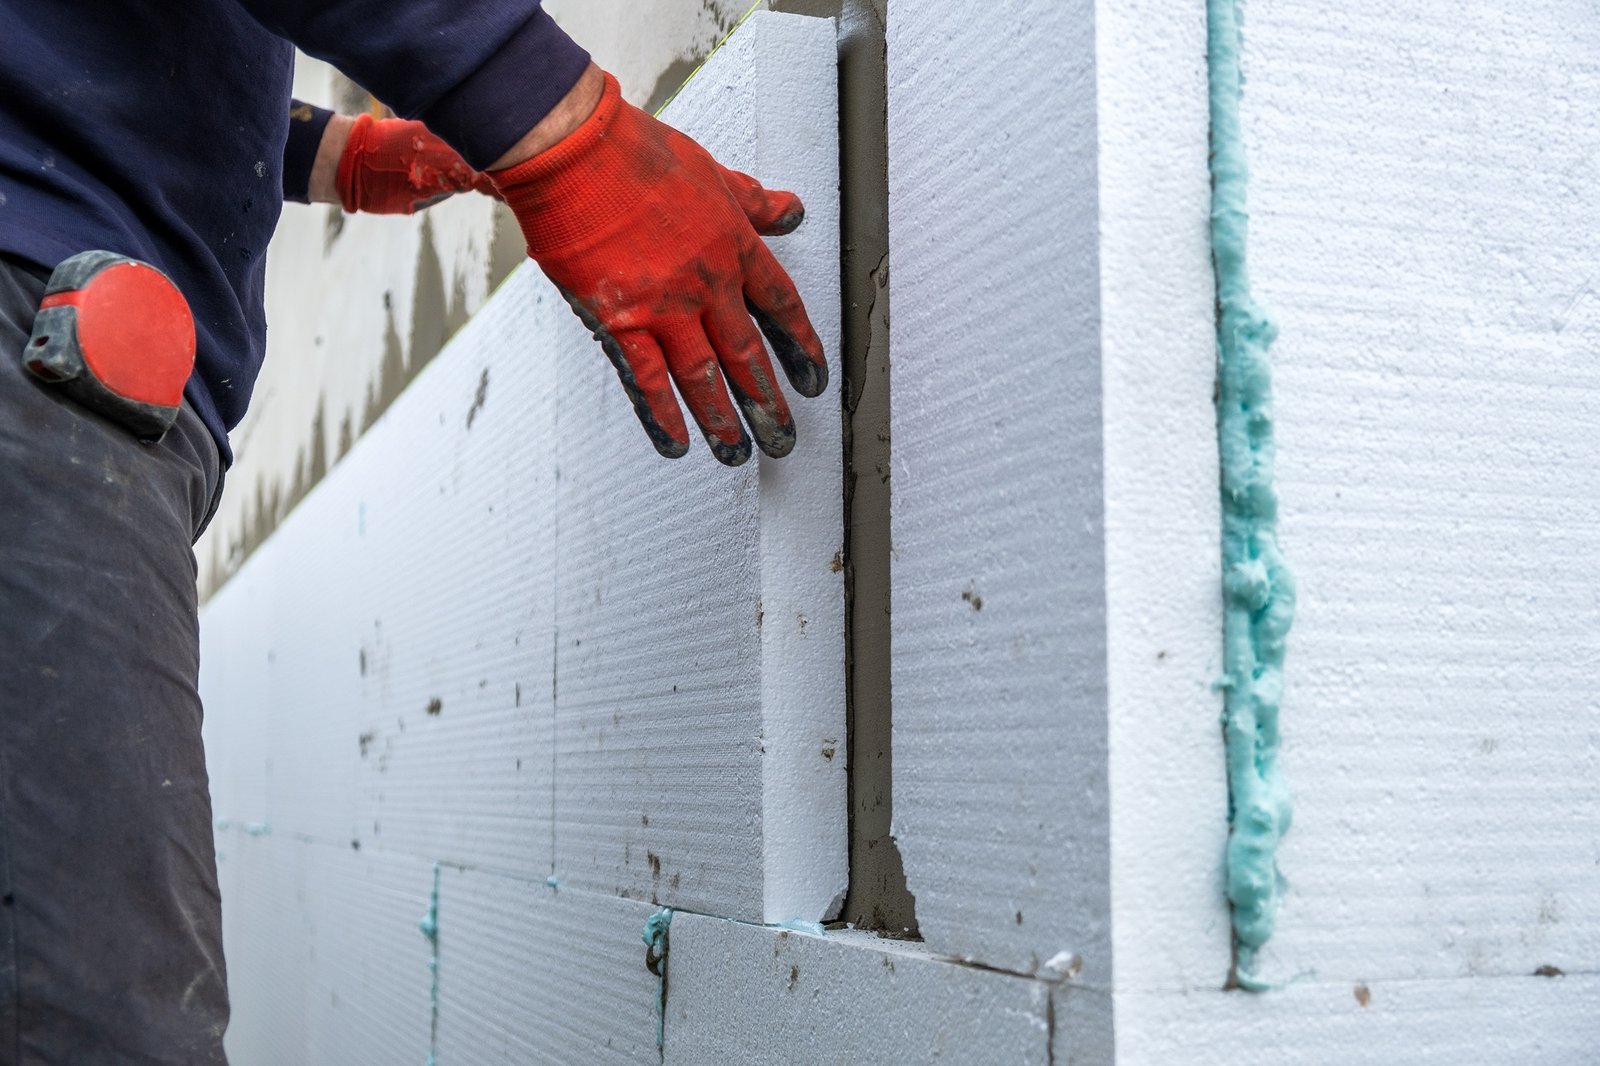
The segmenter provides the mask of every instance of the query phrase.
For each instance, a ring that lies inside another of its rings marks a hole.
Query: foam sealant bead
[[[658,1052],[664,1055],[664,1030],[667,988],[667,961],[669,929],[674,912],[671,908],[664,908],[648,916],[642,931],[642,939],[647,949],[647,966],[653,956],[655,960],[653,971],[658,978]]]
[[[266,836],[271,834],[271,826],[265,822],[243,822],[226,818],[215,819],[214,827],[218,830],[238,829],[248,835],[254,837]]]
[[[431,956],[429,964],[431,979],[430,999],[431,1003],[430,1048],[427,1066],[436,1066],[439,1013],[439,987],[438,983],[439,957],[438,938],[439,934],[438,913],[440,878],[440,865],[437,861],[433,865],[433,880],[429,906],[417,926],[431,946]]]
[[[1272,934],[1285,883],[1276,863],[1276,849],[1291,820],[1290,798],[1277,761],[1285,643],[1294,608],[1294,583],[1278,544],[1269,348],[1278,330],[1251,296],[1247,264],[1246,162],[1239,113],[1242,80],[1239,0],[1208,0],[1208,50],[1212,180],[1211,236],[1218,305],[1218,428],[1221,471],[1224,620],[1224,727],[1230,798],[1230,832],[1227,853],[1227,895],[1231,905],[1236,954],[1234,978],[1241,987],[1257,992],[1272,987],[1256,975],[1256,955]]]

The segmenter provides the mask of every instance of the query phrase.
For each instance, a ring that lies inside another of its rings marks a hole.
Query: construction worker
[[[530,255],[565,293],[611,360],[653,446],[670,458],[691,446],[674,385],[718,460],[737,465],[756,447],[780,457],[794,445],[793,421],[762,342],[763,332],[797,393],[819,395],[828,376],[821,348],[790,281],[760,238],[792,231],[804,214],[797,199],[722,168],[693,141],[637,110],[533,0],[116,0],[0,0],[0,542],[0,1063],[221,1063],[228,1013],[210,801],[201,741],[194,542],[215,509],[230,456],[226,432],[243,417],[264,350],[264,255],[283,199],[339,202],[347,209],[406,213],[452,191],[492,186],[521,222]],[[91,408],[22,363],[54,267],[92,248],[148,262],[173,279],[192,313],[197,354],[165,436],[151,444],[111,407]],[[289,100],[294,45],[330,62],[413,122],[341,118]]]

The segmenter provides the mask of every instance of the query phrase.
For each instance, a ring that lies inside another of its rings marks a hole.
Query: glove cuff
[[[340,158],[335,180],[335,188],[345,213],[357,213],[360,208],[360,190],[358,186],[358,175],[375,120],[371,114],[362,114],[356,118],[350,130],[349,137]]]
[[[659,125],[622,99],[618,80],[606,72],[603,95],[591,116],[559,143],[519,164],[486,173],[518,219],[526,239],[529,255],[536,259],[609,229],[614,222],[634,212],[640,200],[673,163],[666,127]]]

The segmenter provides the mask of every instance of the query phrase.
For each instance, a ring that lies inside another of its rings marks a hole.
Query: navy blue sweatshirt
[[[186,394],[217,439],[225,461],[231,460],[226,434],[244,415],[264,351],[264,255],[285,196],[303,200],[327,113],[290,106],[293,45],[333,64],[404,117],[419,118],[480,170],[503,154],[572,88],[589,59],[531,0],[0,0],[0,252],[47,269],[80,250],[107,249],[152,262],[172,276],[192,305],[198,333],[197,365]]]

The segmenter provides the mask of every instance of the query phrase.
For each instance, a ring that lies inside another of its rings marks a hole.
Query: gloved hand
[[[493,195],[493,186],[486,177],[473,170],[451,147],[430,132],[422,122],[397,119],[377,119],[364,113],[355,120],[337,168],[336,187],[344,211],[383,214],[411,214],[456,193],[475,189]]]
[[[688,451],[689,435],[671,386],[675,383],[717,459],[734,466],[749,458],[751,443],[728,396],[730,388],[759,447],[771,457],[785,456],[795,443],[794,422],[760,338],[764,332],[796,392],[811,398],[825,390],[828,372],[822,349],[791,280],[758,235],[788,234],[803,220],[803,207],[792,193],[766,191],[754,178],[723,168],[696,142],[623,101],[616,80],[609,75],[596,111],[563,141],[525,161],[489,174],[521,225],[530,255],[565,295],[611,359],[648,435],[661,455],[676,458]]]

